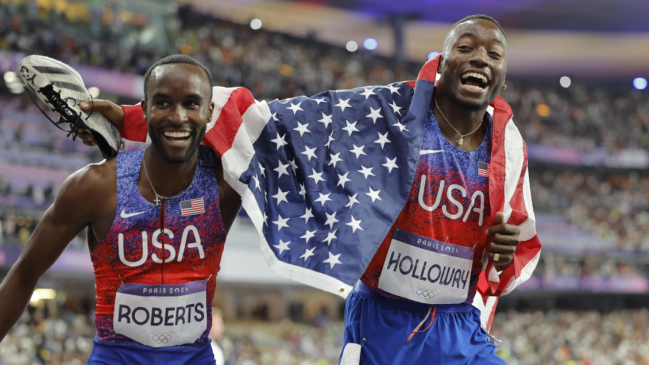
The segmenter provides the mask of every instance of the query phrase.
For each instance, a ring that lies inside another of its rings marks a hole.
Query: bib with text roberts
[[[117,291],[115,299],[115,307],[113,320],[115,332],[152,347],[166,347],[192,343],[199,339],[207,327],[206,286],[207,280],[179,284],[152,285],[138,284],[122,284]]]

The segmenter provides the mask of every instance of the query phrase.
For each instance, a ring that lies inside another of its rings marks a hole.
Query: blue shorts
[[[406,341],[411,333],[426,316],[429,306],[411,302],[386,298],[372,291],[365,284],[359,283],[346,302],[344,343],[342,348],[349,343],[361,344],[365,338],[361,353],[360,364],[385,365],[407,364],[412,365],[490,364],[505,365],[504,360],[495,354],[495,347],[481,326],[479,310],[471,305],[465,304],[438,307],[432,326],[424,332],[416,333],[408,345]],[[419,330],[424,330],[430,323],[430,316]]]
[[[88,363],[90,365],[107,365],[122,364],[126,365],[153,364],[183,365],[188,364],[195,365],[215,365],[215,358],[212,349],[209,343],[205,346],[199,348],[183,347],[154,348],[145,346],[109,344],[99,342],[95,340],[93,343],[93,348]]]

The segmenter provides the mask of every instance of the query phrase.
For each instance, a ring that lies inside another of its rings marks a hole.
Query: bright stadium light
[[[433,51],[428,54],[428,60],[429,60],[435,57],[441,53],[434,51]]]
[[[100,94],[100,89],[97,87],[90,87],[89,89],[88,87],[88,92],[93,98],[97,98]]]
[[[262,23],[260,19],[256,19],[255,17],[250,23],[250,25],[253,30],[257,30],[261,28],[262,27]]]
[[[358,44],[354,41],[348,41],[346,45],[346,49],[350,52],[355,52],[358,48]]]
[[[648,87],[648,83],[647,79],[640,77],[633,79],[633,84],[636,89],[639,90],[643,90]]]
[[[566,76],[564,76],[560,78],[560,85],[565,88],[568,88],[571,84],[571,79],[568,77]]]
[[[17,76],[15,72],[11,71],[9,71],[4,74],[4,79],[6,83],[11,83],[17,80]]]
[[[371,38],[366,38],[363,44],[366,49],[369,50],[374,50],[378,47],[378,43],[375,39]]]

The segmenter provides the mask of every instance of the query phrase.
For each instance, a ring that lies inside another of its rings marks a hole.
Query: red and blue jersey
[[[207,279],[206,307],[207,315],[207,328],[200,338],[192,344],[185,346],[202,347],[209,343],[208,334],[211,327],[211,307],[226,234],[222,220],[212,152],[208,147],[200,146],[198,154],[198,165],[192,182],[187,189],[175,196],[165,199],[164,227],[161,231],[161,205],[155,205],[144,199],[137,188],[144,150],[123,152],[117,156],[117,207],[114,222],[108,234],[97,246],[91,255],[96,281],[97,301],[96,324],[97,332],[96,341],[101,343],[128,344],[135,345],[139,343],[127,337],[116,334],[113,325],[113,318],[116,292],[122,283],[151,285],[164,284],[183,284]]]
[[[469,294],[465,304],[473,303],[479,276],[482,270],[481,264],[483,249],[487,239],[486,229],[491,226],[491,216],[489,196],[489,178],[492,144],[492,117],[487,113],[487,130],[480,146],[473,152],[464,151],[451,144],[443,135],[435,118],[431,107],[425,122],[419,162],[410,194],[407,202],[388,235],[382,243],[360,280],[372,290],[386,297],[407,300],[386,292],[378,288],[379,278],[396,228],[440,241],[473,248],[475,253],[470,280]]]

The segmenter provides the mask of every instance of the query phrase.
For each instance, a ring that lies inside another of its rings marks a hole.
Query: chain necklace
[[[170,199],[170,197],[165,197],[158,194],[155,189],[148,175],[145,159],[143,154],[142,164],[143,162],[145,173],[145,175],[156,197],[155,196],[154,202],[156,206],[160,204],[161,201],[168,199]]]
[[[435,105],[440,113],[447,123],[456,133],[460,135],[460,137],[458,141],[458,146],[460,146],[463,144],[464,138],[465,137],[469,136],[476,132],[482,125],[482,121],[478,126],[478,127],[471,132],[467,134],[461,134],[448,120],[444,115],[440,108],[439,107],[435,98]]]

